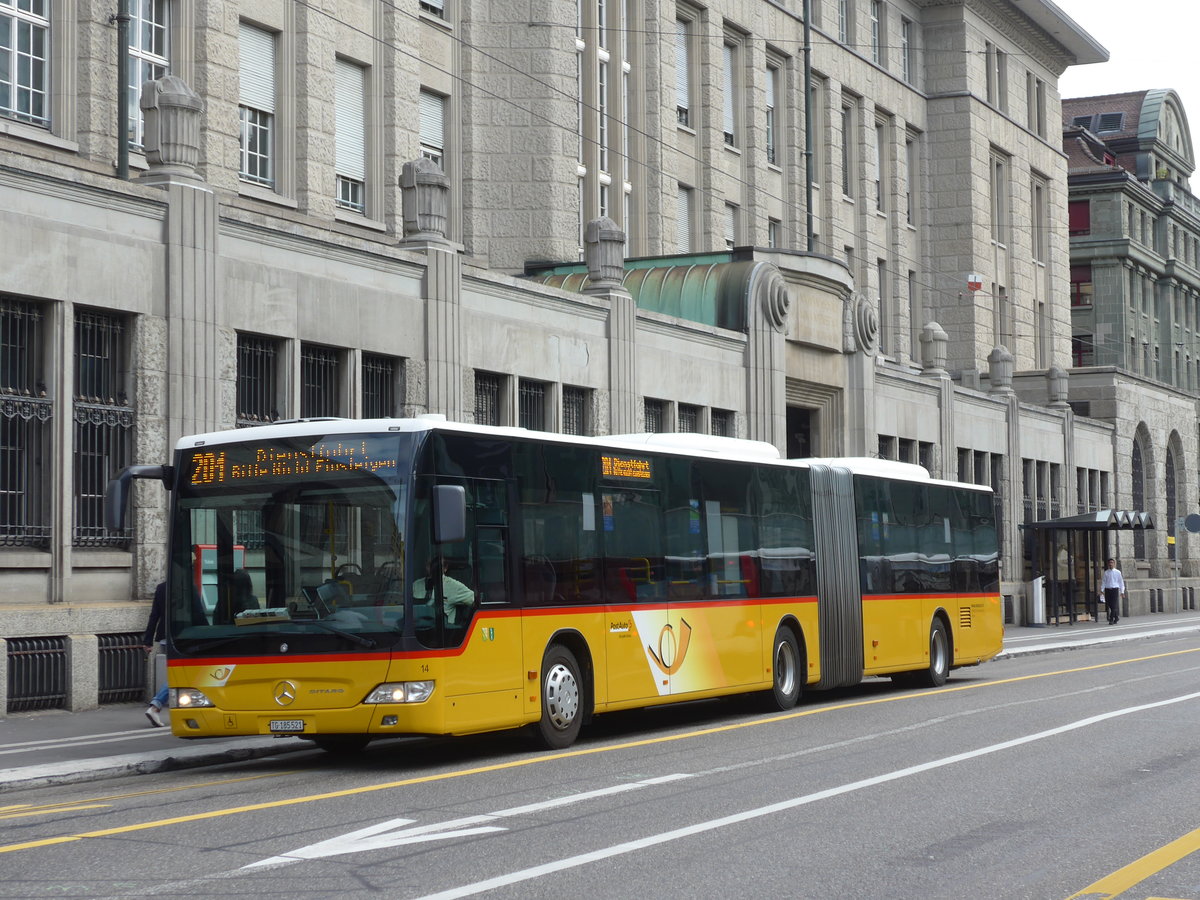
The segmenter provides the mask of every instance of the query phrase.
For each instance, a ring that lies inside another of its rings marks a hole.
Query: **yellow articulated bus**
[[[986,488],[934,480],[920,466],[863,459],[782,460],[768,444],[699,435],[636,435],[590,438],[450,423],[440,418],[306,420],[183,438],[170,465],[129,467],[109,483],[108,527],[122,528],[132,478],[160,479],[171,491],[167,579],[168,675],[172,731],[184,738],[264,734],[293,735],[332,750],[354,750],[379,736],[464,734],[528,726],[550,749],[569,746],[592,715],[615,710],[756,691],[782,710],[795,706],[805,687],[832,689],[882,674],[940,686],[954,667],[978,664],[1000,652],[1003,632],[993,496]]]

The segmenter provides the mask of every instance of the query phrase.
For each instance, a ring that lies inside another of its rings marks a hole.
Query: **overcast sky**
[[[1181,98],[1191,131],[1194,151],[1200,152],[1200,6],[1196,0],[1051,0],[1109,52],[1109,62],[1068,68],[1058,83],[1063,99],[1148,89],[1174,89]]]

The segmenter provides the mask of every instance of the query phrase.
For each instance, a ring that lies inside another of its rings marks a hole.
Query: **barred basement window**
[[[587,421],[587,401],[588,393],[586,389],[575,387],[563,387],[563,418],[562,430],[564,434],[579,435],[585,435],[589,433]]]
[[[699,429],[700,411],[698,407],[681,403],[678,408],[678,431],[686,433],[697,433]]]
[[[106,314],[81,312],[75,318],[74,488],[73,545],[78,546],[125,546],[130,532],[110,533],[104,527],[104,494],[108,480],[131,461],[134,415],[126,393],[127,357],[125,326],[121,319]]]
[[[340,352],[334,348],[306,344],[301,347],[301,384],[300,417],[335,417],[341,415],[339,397],[340,375]]]
[[[735,437],[734,426],[734,415],[732,411],[726,410],[713,409],[711,412],[711,433],[718,436]]]
[[[659,433],[665,431],[666,411],[666,401],[647,398],[644,402],[644,430],[648,433]]]
[[[236,419],[237,427],[247,427],[269,423],[280,418],[277,400],[277,371],[278,343],[268,338],[239,334],[237,338]]]
[[[363,353],[362,365],[363,401],[363,416],[369,418],[396,416],[396,381],[397,361],[390,357]]]
[[[546,383],[521,380],[518,393],[518,426],[532,430],[545,430],[546,424],[545,409]]]
[[[54,409],[46,394],[43,347],[44,339],[44,315],[37,305],[23,301],[0,299],[0,547],[14,546],[43,547],[48,545],[50,536],[48,503],[51,480],[48,470],[43,468],[50,454],[50,422]]]
[[[475,372],[475,397],[474,418],[475,424],[499,426],[500,422],[500,376],[490,373]]]

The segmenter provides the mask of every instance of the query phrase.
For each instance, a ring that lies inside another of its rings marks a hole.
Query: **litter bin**
[[[1045,587],[1045,576],[1039,576],[1026,583],[1026,607],[1025,624],[1031,626],[1044,626],[1046,622]]]

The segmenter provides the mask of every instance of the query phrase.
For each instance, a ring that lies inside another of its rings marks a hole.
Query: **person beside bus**
[[[1114,558],[1109,558],[1102,576],[1101,586],[1107,609],[1109,624],[1115,624],[1119,621],[1120,603],[1123,597],[1127,597],[1126,587],[1121,570],[1116,567],[1116,562]]]

